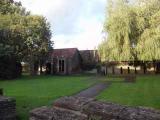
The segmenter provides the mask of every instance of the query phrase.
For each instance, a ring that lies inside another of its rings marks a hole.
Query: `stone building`
[[[46,70],[48,74],[59,74],[64,75],[69,74],[80,73],[80,72],[85,69],[82,69],[87,67],[91,64],[93,69],[93,66],[97,66],[96,65],[99,60],[97,51],[89,50],[80,51],[76,48],[66,48],[64,49],[55,49],[49,53],[49,59],[47,61]]]

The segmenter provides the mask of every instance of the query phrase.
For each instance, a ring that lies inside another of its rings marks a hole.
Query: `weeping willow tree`
[[[126,61],[141,60],[145,61],[150,60],[159,60],[160,58],[160,5],[160,1],[158,0],[133,0],[129,1],[125,0],[108,0],[108,6],[106,14],[106,20],[104,26],[104,30],[107,34],[107,36],[105,40],[99,45],[99,52],[101,56],[102,60],[115,61]]]
[[[128,1],[124,0],[117,0],[113,2],[114,1],[110,0],[109,3],[109,5],[107,11],[107,15],[108,15],[104,26],[104,30],[107,34],[108,32],[107,40],[103,41],[99,46],[100,55],[102,56],[103,60],[116,61],[114,60],[118,61],[131,60],[135,59],[135,54],[134,49],[136,42],[136,37],[138,33],[138,31],[136,27],[136,17],[135,19],[136,14],[134,11],[135,9],[130,7],[130,5]]]
[[[138,14],[138,17],[142,16],[144,20],[143,21],[142,25],[145,26],[141,29],[143,29],[143,33],[140,36],[138,40],[138,43],[136,49],[138,54],[138,58],[141,60],[145,61],[160,60],[160,1],[158,0],[148,0],[146,1],[141,1],[139,2],[144,3],[140,5],[142,6],[141,13]]]

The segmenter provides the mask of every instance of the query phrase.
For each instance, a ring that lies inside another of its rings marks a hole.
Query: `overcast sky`
[[[27,8],[27,10],[30,10],[32,14],[37,14],[45,16],[47,18],[51,25],[52,33],[52,39],[55,43],[54,48],[71,48],[76,47],[80,49],[93,49],[101,42],[102,38],[102,32],[105,14],[106,2],[106,0],[14,0],[17,1],[21,1],[23,6]]]

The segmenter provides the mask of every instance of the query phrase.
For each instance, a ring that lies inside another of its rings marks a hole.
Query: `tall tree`
[[[35,73],[34,67],[34,62],[40,59],[40,58],[42,59],[45,54],[46,52],[47,54],[47,50],[48,52],[51,44],[52,44],[50,40],[51,34],[50,30],[50,26],[49,23],[47,23],[45,18],[40,16],[28,16],[27,19],[27,25],[26,25],[28,29],[26,38],[27,38],[24,43],[25,43],[26,49],[26,53],[27,51],[26,55],[27,59],[30,65],[31,74],[34,75]]]
[[[136,42],[136,37],[135,39],[137,32],[136,28],[134,25],[136,21],[135,19],[136,13],[135,15],[134,10],[129,7],[128,1],[124,0],[117,0],[115,1],[109,1],[111,2],[107,14],[108,14],[108,18],[105,23],[104,28],[104,30],[107,34],[108,32],[107,40],[106,44],[102,45],[105,46],[102,48],[106,47],[106,50],[109,50],[109,54],[105,53],[107,54],[106,57],[107,60],[115,60],[119,61],[126,60],[133,60],[134,58],[134,53],[133,48],[134,50],[134,45]],[[99,47],[101,48],[101,44]]]
[[[121,0],[110,0],[109,8],[107,11],[107,17],[104,26],[104,30],[107,34],[106,40],[99,45],[100,52],[101,54],[103,50],[103,56],[105,56],[105,60],[114,60],[121,61],[126,60],[124,61],[133,60],[141,60],[145,61],[150,60],[159,60],[160,58],[160,38],[159,34],[160,30],[160,24],[159,20],[160,16],[160,1],[158,0],[136,0],[129,2],[131,1]]]
[[[141,60],[148,60],[150,61],[155,60],[159,60],[160,58],[160,20],[159,22],[160,16],[160,1],[158,0],[149,0],[146,2],[147,1],[143,1],[141,13],[143,16],[144,21],[143,19],[142,25],[146,27],[143,27],[143,31],[140,37],[139,37],[137,46],[138,58]],[[140,17],[140,14],[139,15]]]
[[[34,73],[34,63],[38,60],[43,58],[47,53],[50,47],[51,49],[52,43],[50,39],[51,37],[50,26],[46,19],[42,16],[30,15],[30,13],[25,10],[26,9],[21,6],[21,3],[18,3],[11,0],[4,0],[0,1],[0,57],[9,56],[11,56],[15,58],[15,59],[19,61],[17,62],[26,61],[30,63],[31,73],[32,76]]]

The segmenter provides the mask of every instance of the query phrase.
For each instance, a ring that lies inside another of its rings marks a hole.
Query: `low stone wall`
[[[49,108],[50,107],[43,107],[35,109],[30,112],[30,120],[160,120],[160,111],[155,110],[153,109],[137,107],[129,107],[111,103],[97,101],[93,99],[84,98],[70,97],[64,97],[54,102],[54,103],[53,107]]]
[[[16,101],[13,99],[8,97],[0,96],[0,120],[16,120]]]

